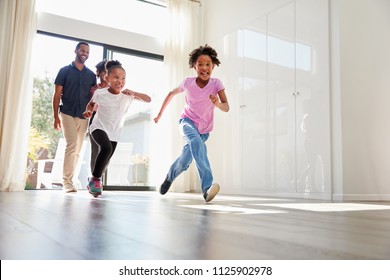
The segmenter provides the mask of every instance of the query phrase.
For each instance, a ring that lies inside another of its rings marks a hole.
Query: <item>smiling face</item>
[[[209,79],[210,77],[214,67],[214,65],[210,56],[206,55],[200,55],[194,65],[194,69],[195,69],[198,75],[198,79],[199,78],[204,81],[210,80]]]
[[[126,74],[125,70],[121,67],[114,67],[108,71],[108,75],[105,77],[107,82],[108,82],[109,88],[110,86],[109,91],[114,94],[119,94],[124,87],[126,82]]]
[[[90,49],[88,45],[82,44],[81,44],[79,48],[76,51],[75,49],[76,57],[76,61],[77,59],[80,63],[84,64],[87,59],[88,59],[89,55],[89,53]]]

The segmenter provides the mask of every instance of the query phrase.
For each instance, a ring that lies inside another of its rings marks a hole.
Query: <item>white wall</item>
[[[390,34],[389,30],[390,24],[390,0],[338,0],[330,3],[339,6],[340,38],[340,74],[342,131],[343,161],[343,193],[344,199],[390,199],[390,131],[389,127],[390,113]]]

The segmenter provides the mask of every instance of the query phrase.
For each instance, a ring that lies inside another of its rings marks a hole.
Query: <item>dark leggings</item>
[[[91,172],[94,170],[96,159],[97,156],[99,151],[99,147],[98,145],[92,137],[91,133],[89,133],[90,142],[91,146],[91,151],[90,168]],[[89,126],[93,123],[92,122],[94,117],[96,113],[95,111],[94,111],[91,118],[90,117]]]
[[[92,138],[91,140],[95,142],[99,149],[95,160],[91,159],[91,166],[93,166],[92,175],[97,178],[101,177],[109,162],[112,156],[115,151],[117,144],[117,142],[110,141],[106,133],[103,130],[97,129],[91,133]]]

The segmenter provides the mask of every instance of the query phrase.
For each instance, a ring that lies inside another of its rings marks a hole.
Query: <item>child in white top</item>
[[[123,90],[126,82],[126,73],[119,61],[110,61],[106,62],[106,68],[107,74],[105,78],[108,84],[108,88],[98,89],[96,90],[91,100],[88,104],[84,113],[84,117],[91,118],[96,103],[99,107],[90,126],[90,132],[93,139],[99,147],[99,151],[96,158],[95,165],[92,171],[92,176],[89,181],[87,188],[94,197],[100,196],[102,192],[101,183],[101,177],[109,162],[116,148],[125,119],[125,115],[134,99],[150,103],[151,99],[148,95],[132,91],[127,89]]]

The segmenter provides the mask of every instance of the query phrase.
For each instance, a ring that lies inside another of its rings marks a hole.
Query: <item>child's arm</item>
[[[171,101],[174,96],[182,92],[182,89],[178,88],[177,88],[168,93],[168,94],[164,100],[160,110],[157,116],[157,117],[154,118],[155,123],[159,123],[158,122],[167,106]]]
[[[228,112],[230,108],[229,105],[226,95],[224,90],[220,90],[218,93],[219,98],[216,96],[210,95],[210,98],[213,104],[222,111],[224,112]]]
[[[83,114],[84,117],[87,118],[91,118],[92,116],[93,110],[96,103],[91,100],[90,101],[87,105],[86,107],[86,111]]]
[[[126,89],[121,92],[127,95],[132,96],[136,99],[145,102],[151,102],[151,97],[146,94],[135,92],[129,89]]]

